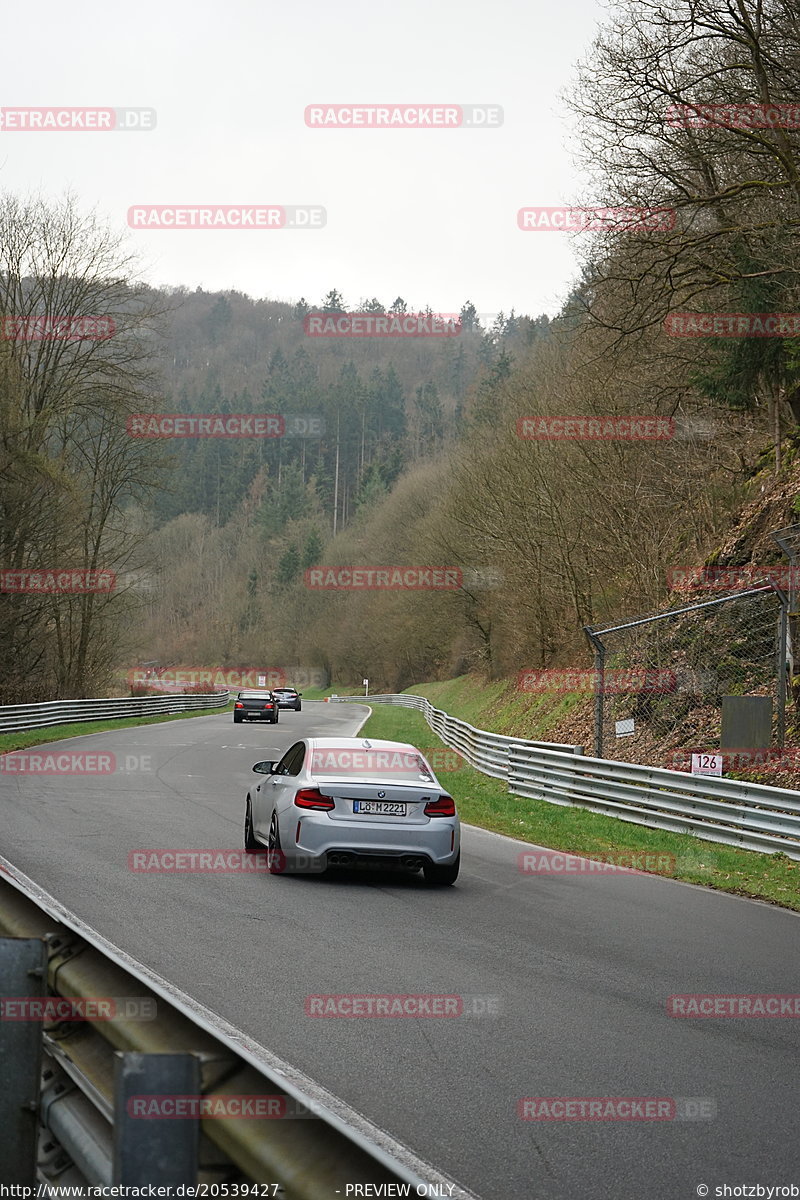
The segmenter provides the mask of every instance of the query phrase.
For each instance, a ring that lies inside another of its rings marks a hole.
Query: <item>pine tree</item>
[[[470,332],[478,326],[477,315],[477,311],[474,305],[471,301],[467,301],[462,307],[460,314],[460,319],[462,332]]]
[[[287,585],[294,581],[301,568],[300,555],[296,544],[291,542],[279,559],[276,571],[276,581],[282,585]]]
[[[346,307],[342,295],[336,288],[332,288],[327,294],[323,300],[322,305],[322,311],[333,312],[342,312],[346,311]]]
[[[324,547],[321,537],[316,529],[312,529],[307,538],[303,548],[301,560],[302,567],[305,569],[318,564],[322,555]]]

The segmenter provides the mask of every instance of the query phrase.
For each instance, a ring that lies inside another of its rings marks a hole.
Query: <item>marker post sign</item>
[[[693,753],[691,757],[691,774],[698,775],[722,776],[723,758],[721,753]]]

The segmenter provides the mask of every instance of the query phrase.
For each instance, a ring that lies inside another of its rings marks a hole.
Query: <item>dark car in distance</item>
[[[234,724],[247,720],[265,720],[277,724],[279,717],[279,707],[278,700],[272,691],[248,690],[239,693],[234,704],[233,715]]]
[[[289,708],[299,712],[301,709],[301,699],[302,693],[297,692],[296,689],[289,687],[277,688],[272,691],[277,698],[280,708]]]

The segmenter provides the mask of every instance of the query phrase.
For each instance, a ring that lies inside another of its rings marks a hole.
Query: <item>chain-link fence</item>
[[[773,698],[773,745],[782,746],[785,728],[787,621],[788,597],[774,582],[722,596],[699,599],[693,603],[603,629],[585,627],[595,655],[595,756],[681,769],[691,751],[720,747],[723,696],[761,695]]]
[[[800,541],[800,524],[796,524],[774,532],[771,536],[789,560],[789,566],[785,581],[777,580],[787,593],[789,600],[789,624],[790,636],[788,649],[789,657],[789,675],[794,676],[794,664],[800,657],[800,614],[797,609],[800,602]]]

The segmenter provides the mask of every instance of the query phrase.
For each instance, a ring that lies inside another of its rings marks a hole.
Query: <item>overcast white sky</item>
[[[399,294],[413,307],[451,313],[470,298],[480,312],[556,312],[576,275],[572,238],[563,232],[520,232],[515,218],[519,207],[570,203],[581,194],[560,99],[604,14],[595,0],[494,0],[406,0],[400,5],[369,0],[292,2],[144,0],[135,5],[65,5],[59,0],[41,0],[32,8],[10,5],[3,17],[7,57],[0,86],[0,106],[131,106],[157,109],[158,128],[150,133],[0,132],[0,190],[58,195],[71,188],[86,209],[96,207],[116,229],[127,230],[127,209],[134,204],[312,204],[328,210],[324,230],[128,230],[130,244],[142,257],[145,277],[152,283],[237,289],[259,297],[317,302],[335,285],[350,306],[373,294],[387,305]],[[321,130],[305,127],[304,107],[317,103],[495,103],[504,109],[504,126],[493,130]]]

